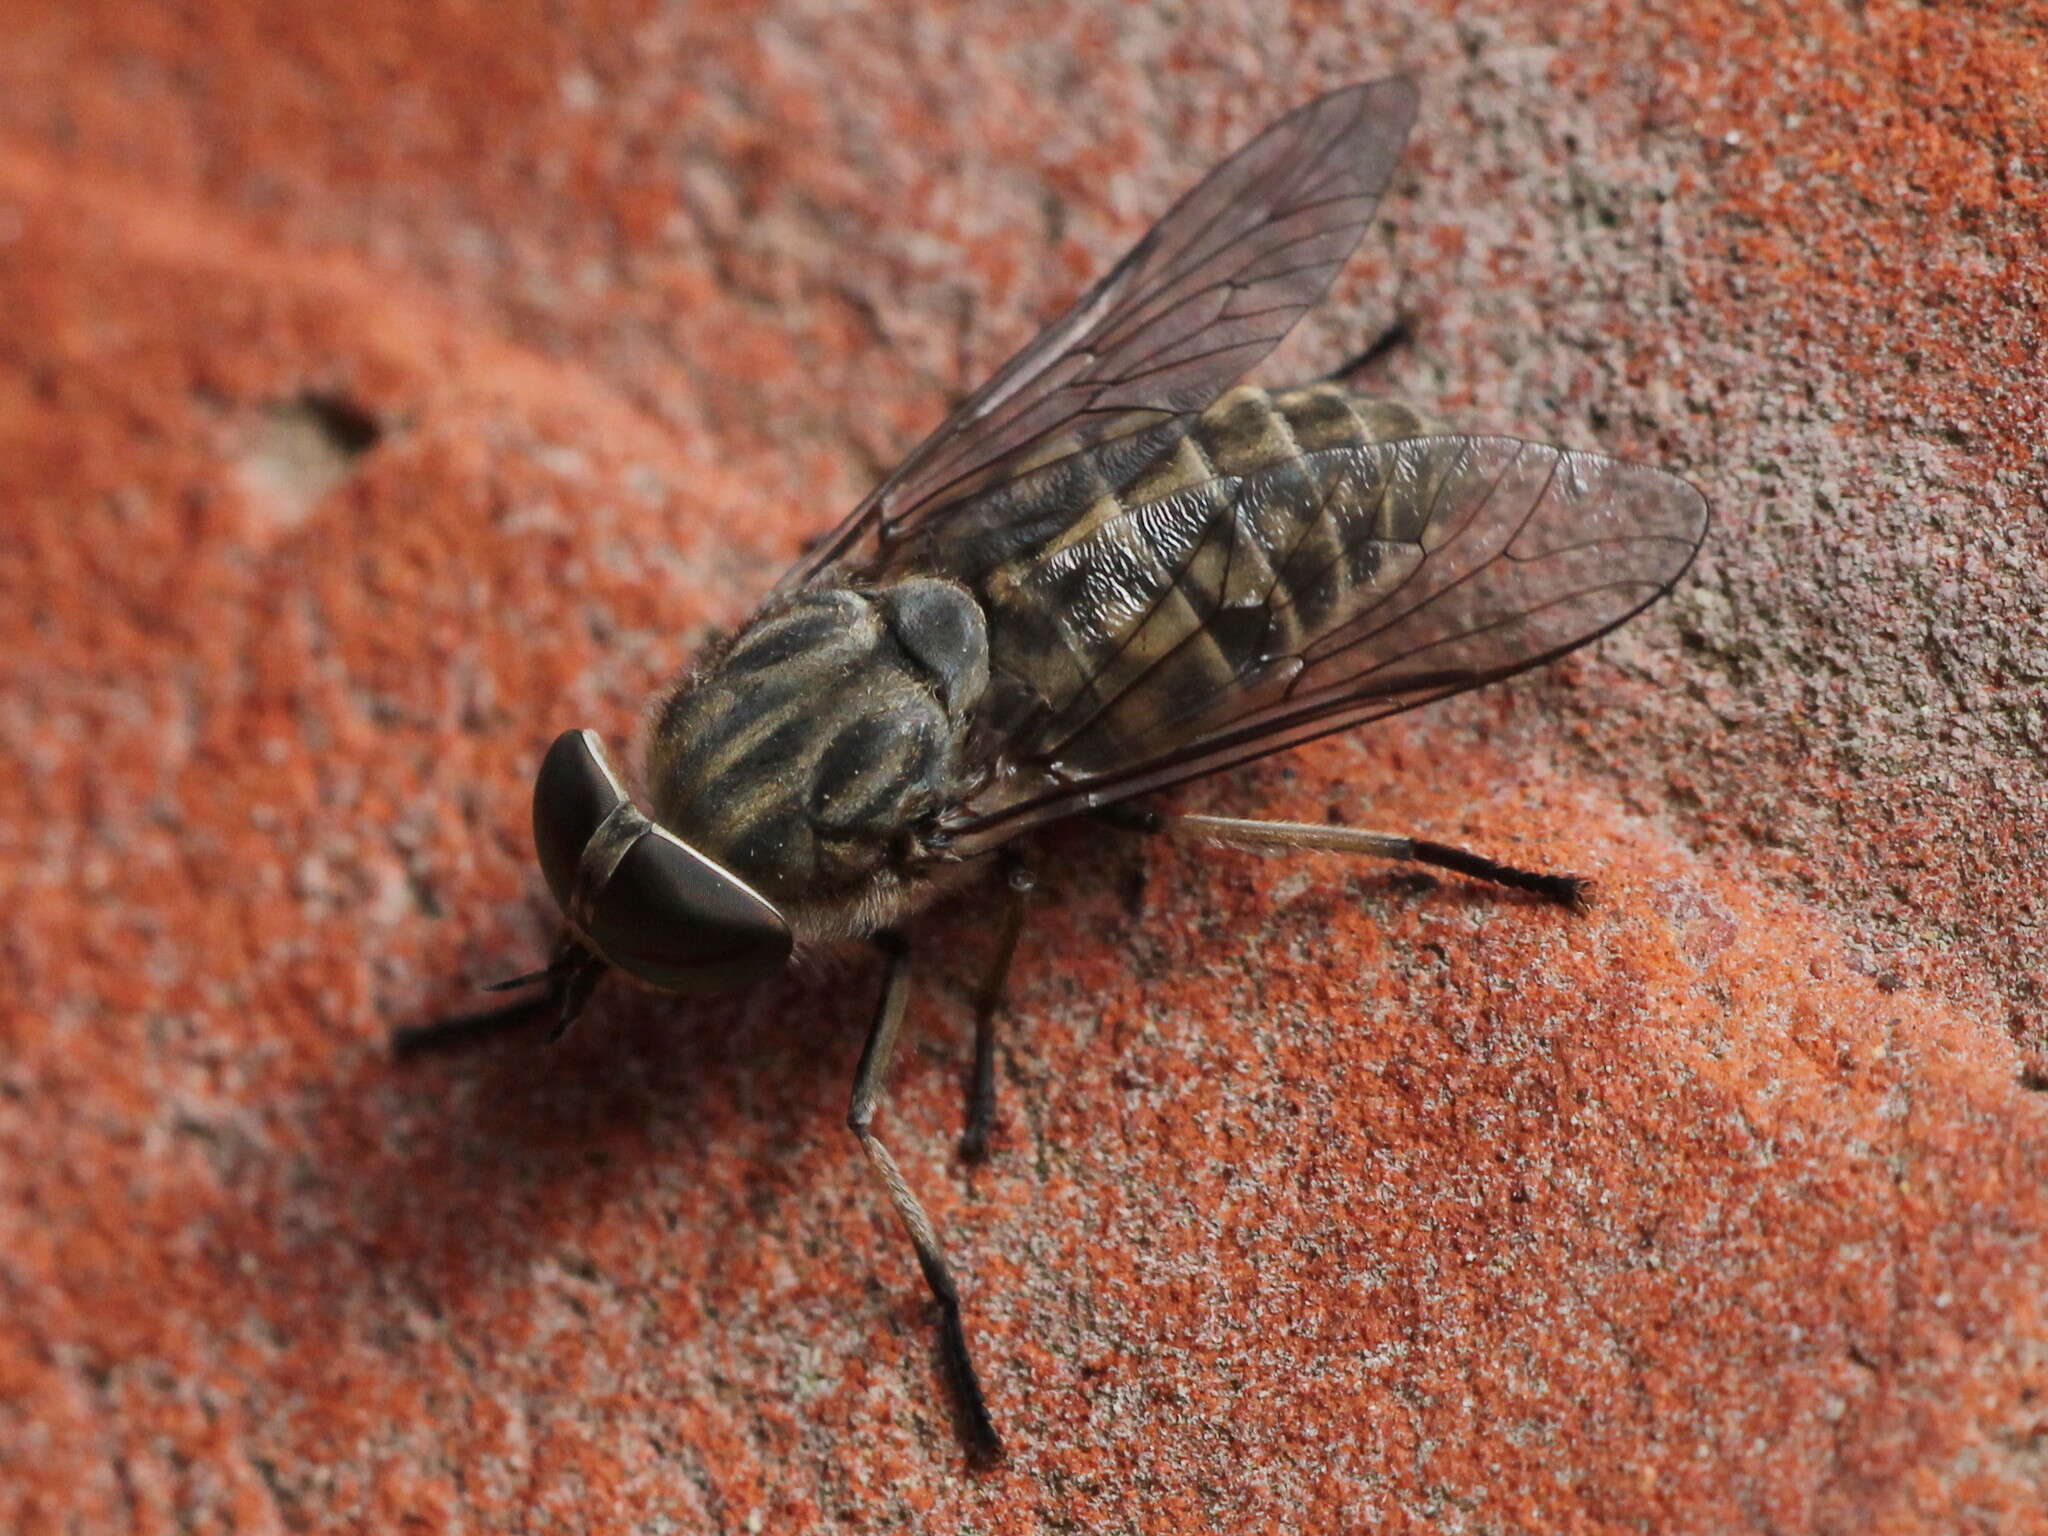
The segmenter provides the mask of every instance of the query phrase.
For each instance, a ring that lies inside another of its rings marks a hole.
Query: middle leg
[[[1030,874],[1021,862],[1008,858],[1004,872],[1005,904],[992,963],[975,998],[976,1020],[973,1075],[970,1079],[965,1127],[958,1149],[964,1161],[977,1162],[986,1159],[988,1134],[992,1123],[995,1085],[995,1020],[1003,1002],[1008,976],[1024,922],[1027,897],[1035,885]]]

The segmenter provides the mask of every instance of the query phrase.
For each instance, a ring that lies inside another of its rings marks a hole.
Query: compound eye
[[[698,992],[735,987],[776,974],[785,967],[792,950],[791,934],[779,911],[740,880],[661,828],[650,825],[622,856],[611,877],[589,905],[589,938],[611,962],[651,985],[670,990]]]
[[[793,945],[788,926],[776,908],[735,876],[653,823],[634,808],[595,731],[571,730],[555,739],[536,777],[533,806],[534,839],[544,878],[564,915],[602,959],[651,985],[670,990],[711,992],[776,974],[787,963]]]
[[[536,778],[533,802],[533,830],[539,862],[550,891],[561,910],[569,913],[586,845],[607,817],[628,800],[625,788],[607,758],[600,738],[591,730],[568,730],[558,737],[547,752]]]

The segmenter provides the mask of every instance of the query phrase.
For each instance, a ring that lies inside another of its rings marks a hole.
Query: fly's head
[[[597,957],[649,986],[682,993],[730,989],[775,974],[788,962],[793,944],[784,914],[744,881],[655,822],[635,805],[594,731],[570,730],[558,737],[543,760],[535,784],[533,810],[535,844],[544,877],[566,920],[583,945]]]

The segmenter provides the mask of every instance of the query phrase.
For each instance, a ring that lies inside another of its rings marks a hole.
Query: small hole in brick
[[[275,524],[288,529],[302,522],[322,498],[347,478],[357,460],[382,440],[383,428],[369,412],[341,395],[308,390],[298,396],[267,406],[250,434],[238,465],[241,479],[254,507]]]
[[[316,423],[337,451],[351,458],[358,456],[375,446],[383,434],[380,424],[367,410],[343,396],[308,390],[295,402],[296,408]]]

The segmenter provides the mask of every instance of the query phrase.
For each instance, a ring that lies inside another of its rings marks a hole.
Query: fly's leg
[[[1026,900],[1035,883],[1023,864],[1008,860],[1005,875],[1006,898],[995,953],[975,1000],[976,1013],[973,1075],[969,1083],[965,1128],[957,1149],[962,1159],[974,1163],[985,1159],[993,1111],[995,1088],[995,1020],[1003,1001],[1007,980],[1025,918]]]
[[[1193,838],[1256,851],[1310,851],[1357,854],[1428,865],[1525,892],[1580,911],[1587,907],[1591,883],[1579,876],[1523,870],[1457,847],[1401,835],[1371,832],[1342,826],[1164,813],[1141,807],[1115,806],[1097,812],[1104,819],[1130,830]]]
[[[1410,319],[1404,315],[1396,318],[1364,349],[1326,376],[1326,381],[1351,386],[1357,384],[1361,377],[1375,368],[1396,352],[1414,342],[1414,333]]]
[[[993,1424],[968,1349],[956,1287],[933,1228],[919,1201],[907,1186],[892,1155],[871,1128],[905,1011],[909,986],[909,950],[901,936],[886,933],[875,940],[886,956],[886,969],[879,1007],[861,1056],[846,1121],[882,1183],[913,1244],[922,1273],[941,1310],[940,1337],[946,1366],[965,1418],[971,1453],[979,1462],[992,1462],[1002,1455],[1001,1439]]]
[[[394,1029],[391,1038],[393,1053],[401,1058],[458,1049],[511,1032],[546,1014],[556,1015],[547,1038],[550,1044],[560,1039],[577,1018],[606,968],[603,962],[572,938],[563,938],[547,968],[490,985],[485,991],[504,991],[535,984],[540,989],[525,997],[493,1009],[456,1015],[428,1024]]]

